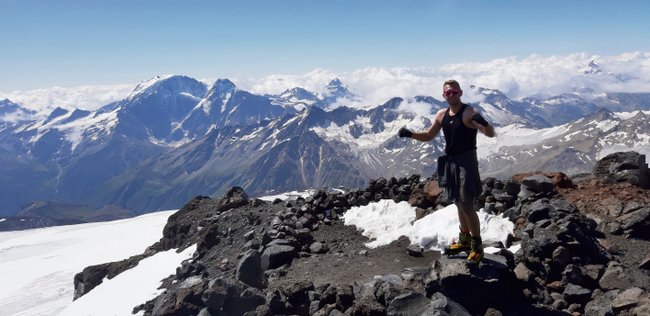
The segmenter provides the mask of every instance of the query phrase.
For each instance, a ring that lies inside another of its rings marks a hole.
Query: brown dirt
[[[626,206],[631,203],[637,203],[641,205],[650,205],[650,191],[627,183],[605,184],[593,178],[588,178],[575,183],[575,188],[557,188],[560,194],[570,202],[576,206],[581,213],[593,219],[599,224],[598,228],[606,237],[600,243],[620,260],[625,266],[639,266],[644,259],[650,255],[650,241],[626,237],[622,235],[611,234],[608,225],[616,220],[611,210]]]

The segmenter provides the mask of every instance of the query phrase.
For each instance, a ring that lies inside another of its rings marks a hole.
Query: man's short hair
[[[446,80],[443,85],[443,88],[445,85],[449,85],[455,88],[456,89],[461,90],[460,85],[456,80],[452,79],[448,80]]]

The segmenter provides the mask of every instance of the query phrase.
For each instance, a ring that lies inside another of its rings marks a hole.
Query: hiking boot
[[[472,237],[471,240],[471,250],[467,258],[467,262],[471,264],[479,264],[483,258],[484,254],[481,237]]]
[[[449,247],[445,248],[444,253],[447,255],[454,255],[464,251],[469,251],[471,248],[471,237],[469,233],[460,232],[459,235],[458,241],[450,245]]]

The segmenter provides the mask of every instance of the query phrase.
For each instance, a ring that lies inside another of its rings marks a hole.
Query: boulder
[[[583,304],[587,303],[590,299],[593,291],[575,284],[568,283],[564,290],[563,295],[565,299],[568,303],[574,303]]]
[[[469,312],[473,314],[483,314],[487,308],[492,307],[500,308],[508,306],[516,295],[514,281],[516,278],[512,270],[508,268],[507,259],[501,256],[486,253],[482,263],[479,267],[475,267],[469,266],[465,263],[465,259],[447,258],[443,257],[435,263],[435,268],[438,272],[440,283],[440,292],[454,301],[469,309]],[[468,295],[468,289],[472,289],[472,293],[480,293],[480,295]]]
[[[618,218],[621,223],[621,227],[628,236],[636,238],[650,239],[650,206],[647,206],[640,209],[633,211]]]
[[[618,289],[625,289],[630,287],[632,283],[628,278],[626,272],[624,268],[619,262],[611,261],[599,281],[599,285],[601,289],[607,290]]]
[[[628,182],[632,184],[646,188],[650,187],[650,182],[647,163],[646,165],[646,156],[635,152],[631,151],[629,152],[618,152],[610,154],[606,156],[597,162],[593,170],[594,175],[606,183]]]
[[[591,301],[586,304],[584,309],[585,311],[585,315],[603,316],[607,316],[614,315],[611,305],[612,300],[619,294],[619,290],[614,290],[603,293],[601,292],[594,293],[594,296]]]
[[[382,316],[386,315],[386,308],[370,297],[365,296],[360,299],[357,299],[347,312],[351,315],[364,316]]]
[[[612,300],[611,304],[612,308],[616,311],[635,306],[640,302],[640,296],[644,293],[643,289],[636,287],[628,289],[619,294]]]
[[[409,292],[396,297],[389,305],[387,309],[387,315],[467,315],[471,315],[464,307],[444,295],[440,293],[434,293],[430,299],[420,293],[414,292]]]
[[[264,281],[264,274],[262,269],[261,260],[261,256],[260,252],[251,249],[246,251],[240,260],[237,266],[236,271],[236,279],[248,285],[259,289],[263,287]]]
[[[279,267],[285,264],[291,263],[296,256],[297,252],[296,248],[290,245],[273,244],[268,246],[263,252],[261,258],[261,266],[263,270],[274,269]]]
[[[524,178],[521,182],[521,191],[527,191],[544,194],[552,193],[554,189],[551,180],[547,177],[543,175],[535,175]]]

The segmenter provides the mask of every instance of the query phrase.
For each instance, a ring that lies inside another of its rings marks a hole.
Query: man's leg
[[[471,197],[461,188],[460,200],[457,205],[459,208],[459,218],[462,216],[467,225],[471,235],[471,245],[469,254],[467,258],[467,262],[473,264],[479,264],[484,255],[482,243],[482,239],[480,235],[480,222],[477,213],[474,208],[474,202],[473,197]]]
[[[475,210],[474,211],[473,201],[462,201],[461,203],[457,203],[456,205],[458,209],[458,214],[461,227],[461,231],[469,232],[474,237],[480,237],[480,222],[477,214]]]
[[[464,210],[463,211],[463,206],[459,203],[455,203],[457,210],[461,232],[465,232],[469,234],[470,230],[467,217]]]
[[[471,239],[470,228],[467,213],[464,209],[466,208],[459,202],[461,201],[456,201],[455,206],[456,204],[459,221],[459,226],[460,230],[458,239],[448,247],[444,249],[445,254],[450,255],[454,255],[464,251],[467,252],[471,249]]]

